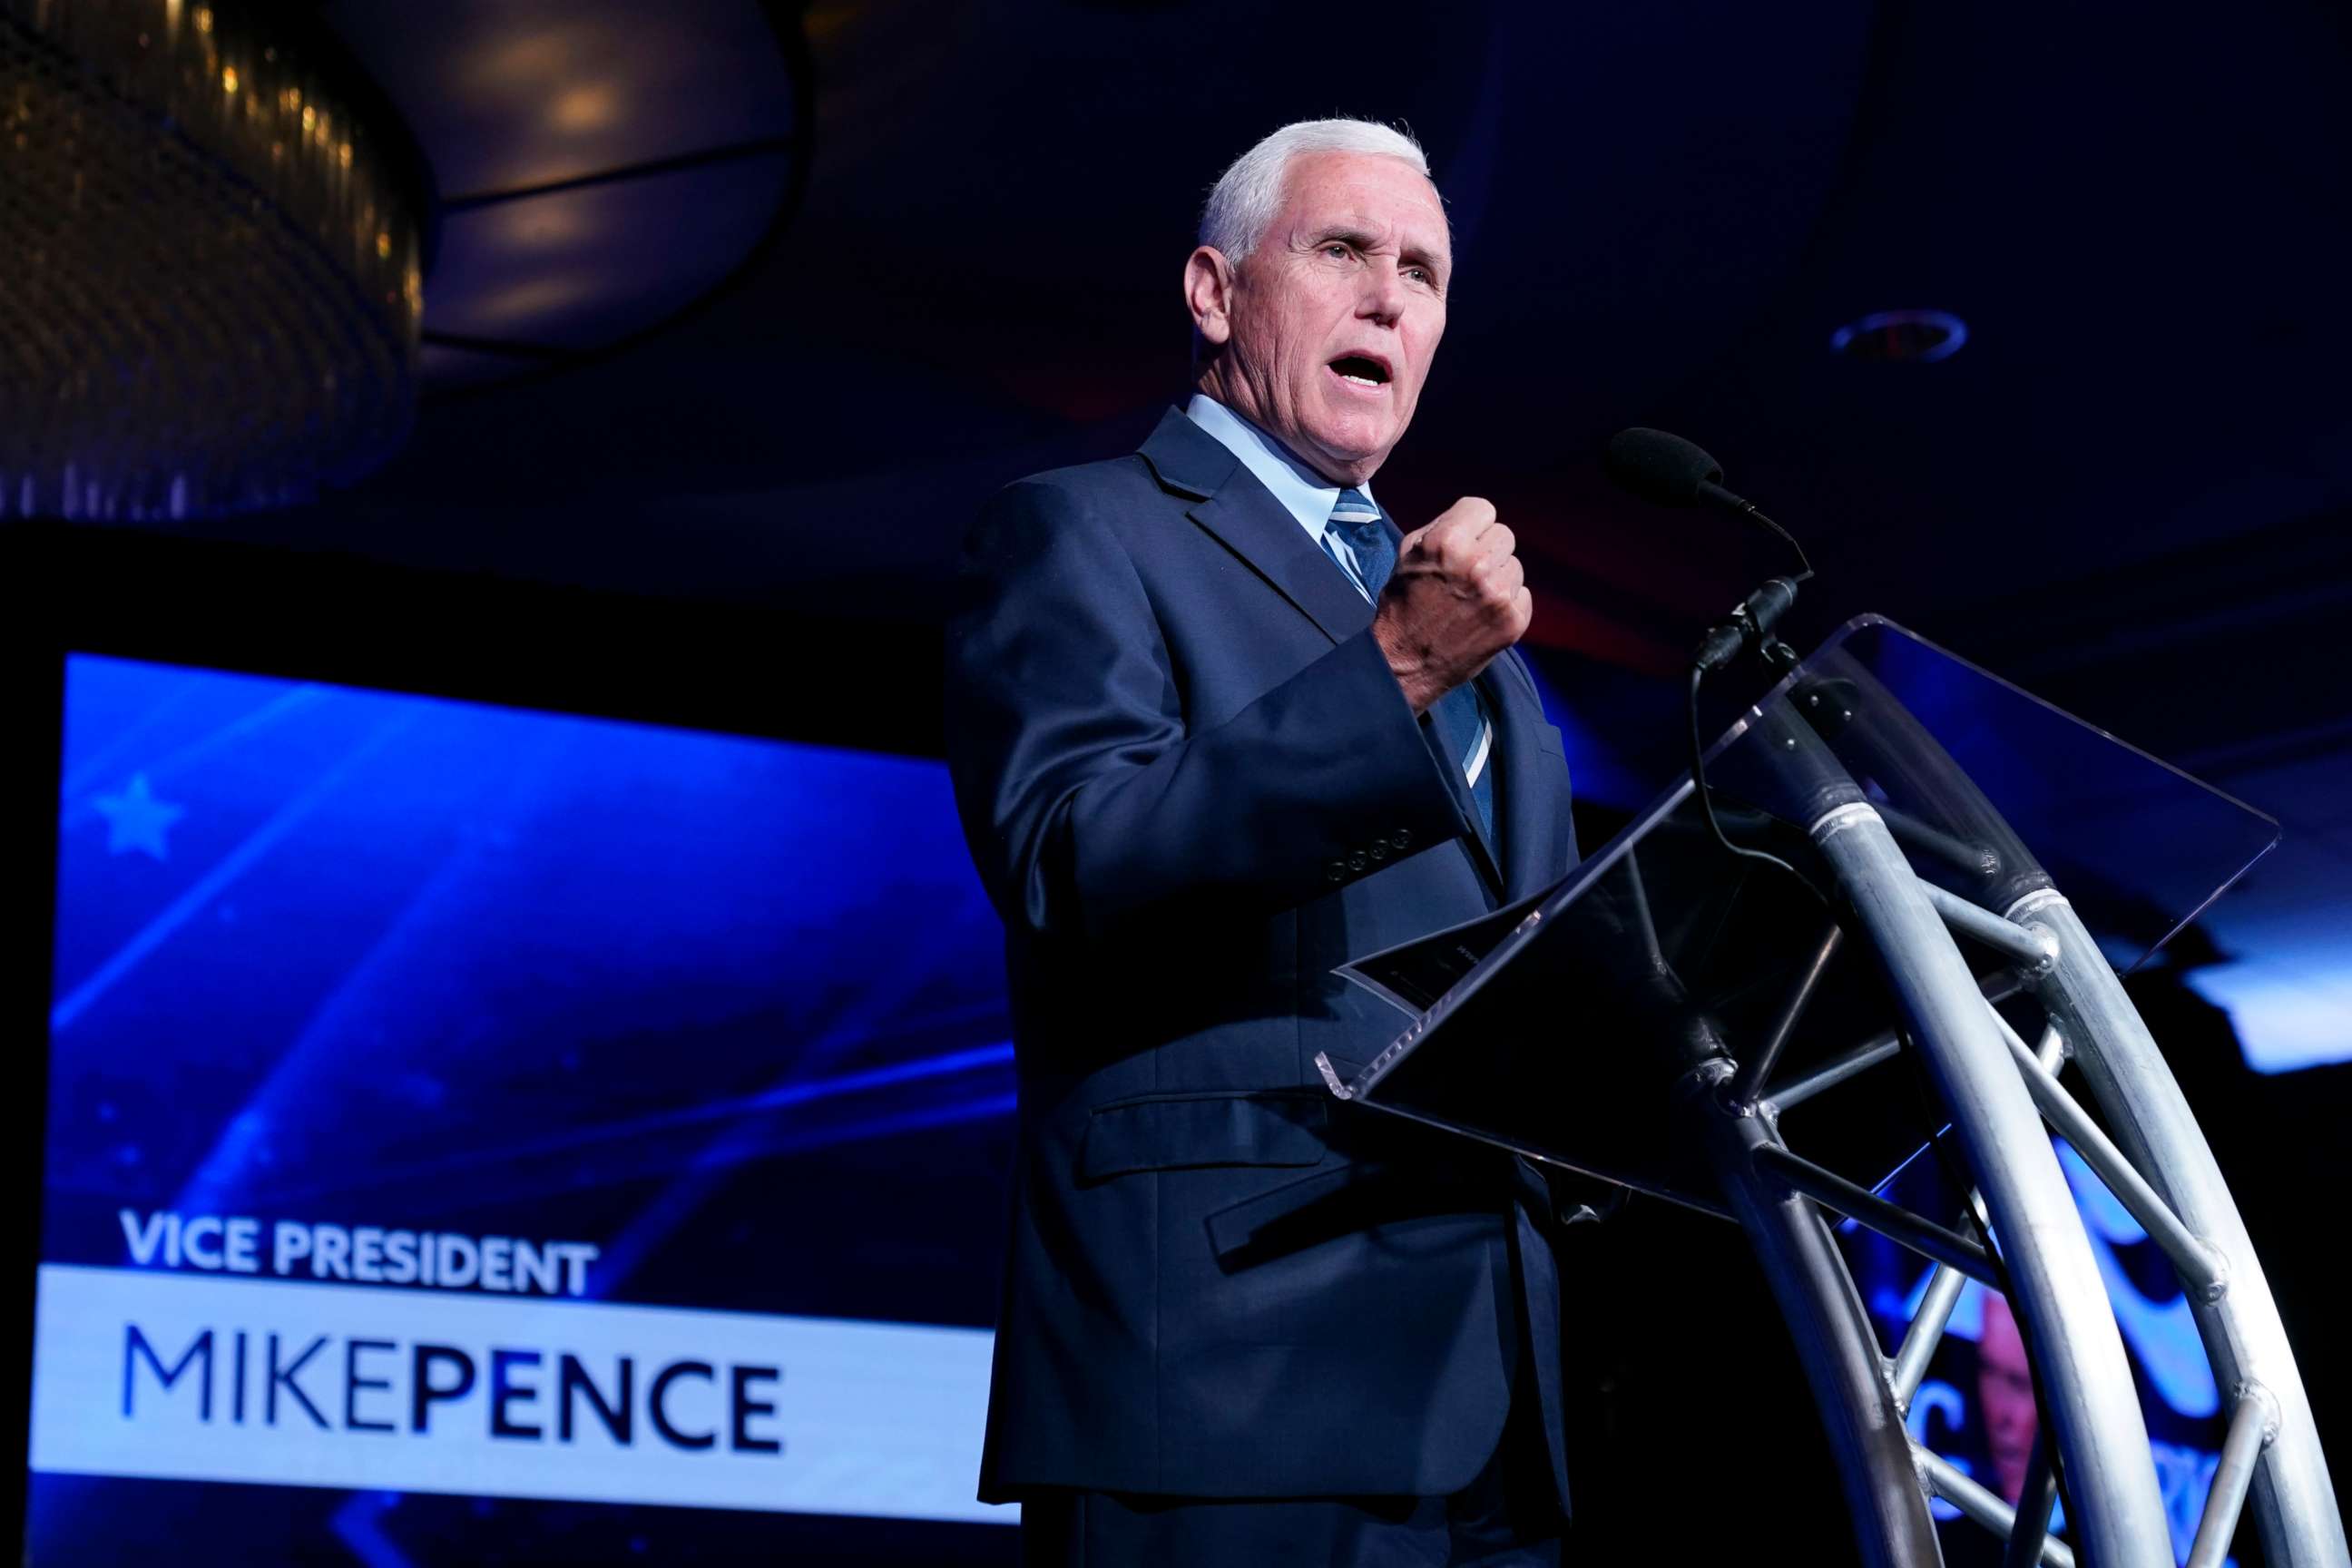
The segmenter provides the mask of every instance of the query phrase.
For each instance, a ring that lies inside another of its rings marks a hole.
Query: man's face
[[[1328,152],[1297,157],[1287,165],[1284,205],[1254,251],[1231,272],[1222,317],[1200,315],[1200,293],[1192,295],[1203,336],[1223,350],[1203,378],[1204,387],[1288,446],[1297,456],[1337,483],[1360,483],[1377,470],[1410,424],[1423,379],[1444,326],[1451,258],[1445,217],[1431,183],[1399,158]]]

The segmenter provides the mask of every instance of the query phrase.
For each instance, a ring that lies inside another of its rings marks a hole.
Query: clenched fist
[[[1465,497],[1426,526],[1402,538],[1396,566],[1380,598],[1371,628],[1414,713],[1420,715],[1451,690],[1476,677],[1493,658],[1526,633],[1533,608],[1512,531],[1498,522],[1495,507],[1484,499]]]

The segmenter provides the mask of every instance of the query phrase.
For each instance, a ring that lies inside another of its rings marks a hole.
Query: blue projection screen
[[[1013,1092],[999,931],[964,855],[943,768],[932,762],[79,655],[67,662],[28,1551],[33,1561],[111,1561],[161,1547],[183,1563],[735,1561],[814,1549],[876,1561],[944,1561],[998,1547],[1014,1513],[974,1501]]]

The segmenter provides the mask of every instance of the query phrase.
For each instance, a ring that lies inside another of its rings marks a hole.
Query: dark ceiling
[[[1673,766],[1673,669],[1697,628],[1783,557],[1725,520],[1650,512],[1603,489],[1591,458],[1600,437],[1634,422],[1686,432],[1805,541],[1816,563],[1798,641],[1873,607],[2283,816],[2289,841],[2214,918],[2229,971],[2283,1017],[2352,1018],[2352,697],[2337,643],[2352,611],[2352,326],[2342,288],[2352,263],[2352,12],[2318,0],[2186,6],[1361,4],[1346,9],[1113,0],[1015,5],[842,0],[800,9],[711,1],[669,8],[473,6],[524,40],[563,17],[633,18],[542,72],[483,73],[495,33],[360,26],[367,6],[322,6],[409,120],[446,199],[506,168],[484,141],[534,138],[524,184],[623,163],[613,116],[657,157],[748,142],[775,162],[599,239],[595,266],[687,272],[715,291],[692,309],[642,310],[616,350],[535,360],[522,377],[487,386],[443,363],[408,447],[368,481],[316,507],[191,526],[416,565],[704,601],[745,617],[936,616],[957,532],[991,489],[1028,470],[1128,450],[1185,388],[1187,336],[1177,286],[1198,202],[1224,162],[1283,121],[1339,111],[1407,121],[1427,146],[1456,224],[1459,267],[1449,331],[1417,426],[1378,483],[1407,521],[1471,492],[1496,499],[1533,563],[1541,661],[1605,760],[1586,781],[1630,805]],[[1969,342],[1939,363],[1854,363],[1828,350],[1839,324],[1898,307],[1956,312]],[[565,144],[562,107],[630,52],[631,33],[681,66]],[[477,258],[453,243],[426,307]],[[792,106],[745,91],[798,69]]]

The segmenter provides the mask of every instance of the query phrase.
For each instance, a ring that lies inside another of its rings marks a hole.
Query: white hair
[[[1343,118],[1293,122],[1270,133],[1232,163],[1218,179],[1205,204],[1199,230],[1199,243],[1219,250],[1236,266],[1256,247],[1281,208],[1287,165],[1292,159],[1314,153],[1340,153],[1394,157],[1407,163],[1426,179],[1431,176],[1426,157],[1419,143],[1407,133],[1378,122]]]

